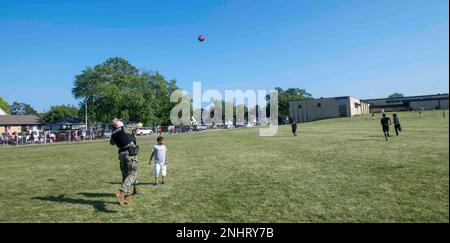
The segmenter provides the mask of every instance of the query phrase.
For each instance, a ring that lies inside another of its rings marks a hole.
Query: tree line
[[[175,79],[168,79],[158,72],[142,71],[132,65],[125,59],[118,57],[114,57],[92,67],[87,67],[75,76],[72,91],[73,97],[80,101],[77,107],[69,105],[60,105],[52,106],[47,112],[39,113],[29,104],[15,101],[10,105],[0,96],[0,108],[8,114],[17,115],[39,115],[44,122],[51,122],[69,116],[85,117],[86,105],[88,116],[88,123],[104,122],[109,123],[115,116],[131,122],[141,122],[148,126],[153,125],[170,125],[170,112],[176,104],[169,101],[171,93],[179,88]],[[278,118],[280,122],[289,117],[289,102],[295,100],[310,99],[314,97],[304,89],[296,88],[283,89],[277,86],[279,107]],[[245,118],[247,120],[249,112],[257,113],[263,111],[258,107],[250,107],[244,106]],[[404,96],[399,93],[394,93],[388,98],[396,98]],[[224,108],[225,101],[214,101],[215,105],[220,105]],[[214,115],[213,107],[210,107],[210,114]],[[233,104],[233,111],[239,108]],[[224,120],[225,113],[223,109],[222,115]],[[269,97],[265,97],[268,103],[270,101]],[[235,115],[233,122],[237,122]],[[191,109],[191,116],[194,111]]]
[[[109,122],[115,117],[134,122],[141,122],[147,125],[164,124],[169,124],[170,120],[170,111],[176,105],[170,102],[170,94],[174,91],[178,89],[175,79],[168,80],[158,72],[140,71],[126,60],[122,58],[115,57],[107,60],[103,63],[95,66],[84,69],[81,74],[75,76],[74,86],[71,92],[75,98],[80,100],[79,109],[84,112],[87,105],[88,119],[89,122]]]

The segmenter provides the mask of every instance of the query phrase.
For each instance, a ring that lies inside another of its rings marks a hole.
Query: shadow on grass
[[[64,194],[57,196],[36,197],[31,198],[31,199],[36,200],[48,201],[53,202],[64,203],[73,204],[86,205],[90,205],[94,207],[96,211],[107,213],[115,213],[118,211],[114,211],[106,209],[106,204],[113,204],[115,203],[96,200],[88,200],[80,199],[66,198]]]
[[[381,132],[380,135],[369,135],[366,137],[377,138],[384,138],[384,136]],[[392,135],[391,136],[392,138]]]
[[[116,197],[115,194],[111,193],[90,193],[84,192],[82,193],[78,193],[78,195],[81,195],[87,197],[114,197],[114,198]]]
[[[280,138],[293,138],[300,137],[300,135],[295,136],[291,135],[277,135],[273,137]]]
[[[374,172],[378,172],[386,174],[387,173],[395,173],[399,170],[403,169],[406,167],[403,165],[385,165],[387,166],[382,166],[376,167],[371,170]]]
[[[138,182],[137,185],[152,185],[155,183],[146,183]],[[107,182],[110,184],[116,185],[120,185],[122,183],[120,182]]]
[[[377,141],[380,139],[376,139],[374,138],[379,138],[385,140],[384,137],[367,138],[362,137],[360,138],[350,138],[345,140],[348,141],[353,141],[357,142],[360,141]]]

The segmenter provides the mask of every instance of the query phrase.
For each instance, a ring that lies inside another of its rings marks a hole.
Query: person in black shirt
[[[291,124],[293,136],[297,136],[297,122],[294,120],[293,119]]]
[[[388,138],[389,136],[390,138],[389,132],[389,128],[391,124],[391,121],[389,117],[386,117],[386,114],[383,114],[381,120],[382,129],[386,140],[387,142]]]
[[[122,173],[122,181],[120,186],[119,191],[116,195],[121,206],[132,203],[132,198],[129,192],[128,187],[133,185],[134,189],[134,195],[136,192],[136,187],[137,173],[139,168],[138,153],[139,148],[136,141],[136,136],[131,133],[127,132],[122,122],[117,119],[113,119],[113,125],[115,129],[112,134],[110,141],[110,145],[116,145],[118,149],[120,164],[120,169]]]
[[[393,120],[395,131],[397,136],[400,134],[398,133],[402,131],[401,128],[400,122],[397,114],[393,114]]]

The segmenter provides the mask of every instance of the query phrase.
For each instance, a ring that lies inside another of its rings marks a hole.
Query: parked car
[[[223,126],[225,127],[223,128],[228,129],[232,129],[236,127],[232,124],[227,124]]]
[[[105,131],[104,133],[104,137],[107,138],[111,138],[112,134],[112,131],[108,130],[110,131]]]
[[[255,127],[255,124],[253,123],[248,123],[244,126],[247,128],[250,128]]]
[[[153,130],[149,128],[141,128],[137,130],[137,135],[149,135],[153,134]]]
[[[203,124],[199,125],[194,125],[193,128],[194,131],[205,131],[209,128],[205,125]]]

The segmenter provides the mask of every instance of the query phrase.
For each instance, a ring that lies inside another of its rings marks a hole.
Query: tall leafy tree
[[[234,124],[241,123],[248,121],[248,117],[249,109],[246,105],[241,104],[237,105],[233,103],[221,100],[214,100],[212,105],[210,106],[208,110],[210,117],[214,116],[214,111],[215,107],[219,107],[222,114],[221,119],[222,123],[233,122]],[[226,106],[231,106],[233,109],[232,120],[230,119],[226,119]],[[243,109],[244,113],[244,120],[237,120],[237,109],[239,108]],[[204,109],[205,108],[202,108],[202,113]]]
[[[1,96],[0,98],[0,108],[8,114],[10,114],[10,106]]]
[[[402,93],[398,93],[396,92],[392,94],[387,97],[393,99],[398,98],[403,98],[404,96]]]
[[[171,110],[174,104],[170,102],[170,95],[172,91],[168,89],[170,84],[166,81],[165,77],[158,72],[154,74],[149,74],[148,80],[150,87],[150,93],[152,93],[152,99],[149,100],[150,107],[153,112],[153,118],[149,121],[153,124],[167,124],[169,121],[170,110]]]
[[[294,101],[307,99],[311,99],[314,97],[304,89],[294,88],[289,88],[285,90],[279,87],[276,87],[275,90],[278,91],[278,118],[279,122],[285,121],[286,117],[290,117],[289,110],[289,103],[290,101]],[[267,112],[270,113],[270,107],[268,104],[267,108]],[[268,102],[270,101],[270,97],[268,94],[266,98]]]
[[[80,74],[75,76],[74,86],[72,90],[74,97],[80,100],[80,110],[84,110],[87,104],[88,117],[93,121],[109,122],[112,118],[117,117],[134,122],[140,121],[147,125],[168,124],[170,120],[170,111],[174,105],[170,101],[170,94],[177,89],[175,80],[167,81],[164,76],[157,72],[153,73],[147,71],[141,72],[126,60],[122,58],[115,57],[93,67],[88,67]]]
[[[108,121],[115,117],[121,117],[125,119],[129,119],[129,112],[126,106],[132,101],[126,101],[132,94],[135,90],[131,87],[133,83],[139,75],[138,70],[122,58],[110,58],[105,62],[94,67],[89,67],[83,70],[81,74],[75,77],[74,87],[72,90],[74,97],[81,100],[83,108],[87,103],[89,115],[88,116],[97,121]]]
[[[51,122],[70,116],[77,116],[79,112],[79,109],[73,106],[67,105],[58,105],[56,106],[52,106],[49,111],[48,111],[43,114],[42,115],[42,119],[46,122]]]
[[[30,105],[25,103],[14,101],[10,108],[10,111],[12,115],[38,115],[38,112]]]

